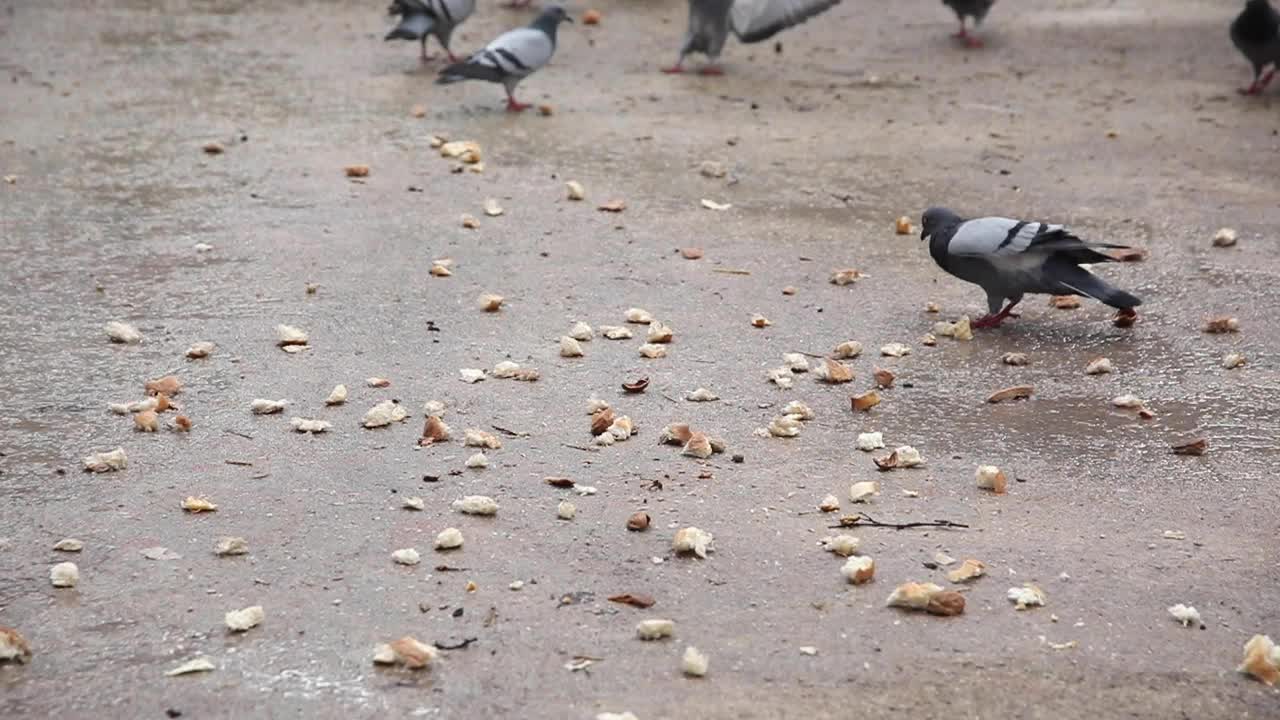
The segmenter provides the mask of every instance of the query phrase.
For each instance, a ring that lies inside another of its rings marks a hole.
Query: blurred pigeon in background
[[[464,61],[450,65],[442,70],[437,80],[437,84],[448,84],[470,79],[482,80],[503,84],[508,98],[507,110],[517,112],[530,106],[516,101],[513,90],[523,79],[545,65],[555,52],[557,28],[561,22],[573,22],[563,7],[552,5],[543,10],[529,26],[506,32]]]
[[[1239,90],[1244,95],[1258,95],[1270,82],[1280,60],[1280,16],[1267,0],[1248,0],[1244,9],[1230,26],[1230,36],[1234,44],[1252,64],[1254,71],[1253,81],[1248,88]],[[1262,71],[1269,65],[1273,67],[1263,76]]]
[[[1094,249],[1129,249],[1125,246],[1085,242],[1058,225],[996,217],[965,219],[947,208],[933,207],[923,213],[921,239],[928,239],[930,252],[936,263],[948,273],[982,287],[987,294],[990,313],[972,322],[973,327],[998,327],[1028,292],[1090,297],[1115,308],[1128,311],[1142,303],[1137,297],[1113,287],[1079,265],[1115,261],[1115,259]],[[1005,298],[1010,303],[1001,310]]]
[[[996,0],[943,0],[943,2],[955,12],[960,22],[960,29],[955,37],[963,40],[968,47],[975,48],[980,47],[984,44],[981,39],[975,35],[970,35],[966,27],[965,21],[966,17],[972,17],[975,33]]]
[[[841,0],[689,0],[689,17],[685,37],[676,64],[662,70],[668,73],[682,73],[685,56],[695,52],[706,54],[709,62],[698,71],[706,75],[718,75],[724,73],[716,64],[730,30],[744,43],[753,43],[765,40],[783,30],[798,24],[838,4]]]
[[[435,36],[445,50],[450,61],[458,61],[449,48],[451,33],[474,12],[475,0],[393,0],[388,10],[388,14],[401,16],[398,25],[387,34],[384,39],[420,40],[421,46],[421,58],[424,62],[430,59],[426,49],[426,43],[429,36]]]

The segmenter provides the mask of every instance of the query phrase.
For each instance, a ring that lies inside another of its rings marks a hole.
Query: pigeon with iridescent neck
[[[499,83],[504,86],[508,99],[507,110],[517,112],[526,109],[530,105],[516,101],[514,90],[521,81],[548,63],[556,49],[557,31],[560,22],[574,22],[562,6],[552,5],[543,10],[530,25],[504,33],[464,61],[450,65],[442,70],[436,82],[442,85],[473,79]]]
[[[971,323],[974,328],[998,327],[1004,319],[1013,316],[1012,309],[1028,294],[1076,295],[1091,298],[1123,311],[1130,311],[1142,302],[1134,295],[1114,287],[1081,266],[1117,260],[1098,249],[1130,249],[1122,245],[1086,242],[1059,225],[997,217],[966,219],[946,208],[933,207],[923,213],[921,239],[929,241],[930,254],[942,269],[957,277],[982,287],[987,296],[989,313]]]

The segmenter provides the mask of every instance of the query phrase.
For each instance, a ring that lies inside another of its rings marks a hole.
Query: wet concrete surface
[[[554,63],[522,86],[522,99],[554,104],[552,117],[506,115],[497,86],[434,86],[410,44],[383,43],[382,3],[72,2],[0,4],[0,173],[17,179],[0,187],[0,369],[5,390],[0,440],[0,624],[19,628],[36,651],[28,666],[0,666],[0,713],[8,717],[418,717],[590,718],[608,709],[650,718],[989,717],[1262,718],[1276,713],[1276,695],[1233,671],[1251,634],[1279,631],[1275,477],[1280,401],[1275,365],[1277,99],[1236,97],[1250,73],[1225,36],[1233,6],[1184,0],[1029,0],[995,7],[981,52],[965,52],[947,38],[953,20],[939,2],[848,3],[769,44],[726,48],[727,78],[664,77],[685,21],[681,3],[605,3],[602,26],[565,28]],[[1114,329],[1104,307],[1057,311],[1032,298],[1022,318],[968,343],[918,344],[936,319],[922,310],[933,299],[949,318],[982,311],[981,293],[936,269],[917,237],[893,235],[893,218],[942,202],[966,213],[1020,214],[1069,223],[1085,236],[1148,247],[1151,259],[1100,271],[1147,301],[1135,329]],[[816,542],[834,520],[815,511],[820,498],[871,478],[884,486],[868,513],[882,520],[954,519],[969,531],[856,530],[879,569],[873,585],[850,587]],[[945,579],[923,565],[939,550],[988,563],[960,618],[903,615],[882,605],[899,581]],[[647,308],[677,331],[668,359],[641,360],[634,341],[585,343],[585,359],[558,358],[555,341],[575,320],[616,325],[630,306]],[[173,371],[183,377],[191,434],[139,434],[105,405],[140,398],[144,381]],[[426,399],[446,401],[450,426],[512,429],[486,470],[463,470],[470,448],[415,448]],[[789,392],[765,383],[785,351],[823,354],[847,338],[867,346],[852,386],[824,386],[803,375]],[[432,643],[477,639],[423,674],[373,668],[372,645],[408,634]],[[696,461],[654,443],[660,427],[678,420],[723,437],[746,462]],[[873,429],[924,452],[925,469],[880,474],[853,445],[855,433]],[[594,393],[638,422],[638,438],[590,452],[584,403]],[[485,172],[454,174],[427,142],[432,132],[482,143]],[[454,41],[472,49],[528,15],[484,4]],[[794,398],[819,414],[793,441],[752,436]],[[489,367],[506,358],[541,370],[539,383],[458,381],[459,367]],[[867,416],[847,409],[876,366],[893,367],[901,383]],[[571,522],[557,521],[550,474],[598,487]],[[672,531],[690,524],[714,532],[716,551],[705,561],[671,556]],[[413,417],[387,430],[360,429],[363,411],[383,398],[400,398]],[[972,469],[983,462],[1004,466],[1019,479],[1004,498],[977,492]],[[94,476],[78,471],[83,454],[119,446],[130,455],[126,472]],[[266,623],[240,636],[226,634],[222,613],[255,603],[266,607]],[[496,519],[459,516],[448,504],[464,494],[492,494],[502,506]],[[1003,595],[1026,581],[1046,588],[1049,607],[1017,613]],[[309,330],[312,350],[288,356],[273,345],[280,321]],[[676,620],[674,641],[640,643],[633,625],[648,616]],[[147,337],[139,346],[109,345],[101,327],[115,318],[136,324]],[[712,657],[707,678],[682,678],[678,658],[692,644]],[[1124,391],[1145,398],[1158,417],[1145,423],[1108,405]],[[997,387],[1035,384],[1032,401],[992,407],[982,400]],[[74,591],[49,587],[48,566],[69,558],[83,574]],[[1182,629],[1164,610],[1179,601],[1200,608],[1208,628]],[[335,430],[313,438],[288,431],[289,415],[327,418]],[[1201,433],[1213,444],[1204,458],[1172,456],[1169,442]],[[162,673],[196,655],[212,659],[216,672],[170,679]],[[467,544],[448,556],[429,550],[436,532],[460,527]],[[246,537],[250,555],[218,559],[211,546],[223,534]],[[645,612],[606,601],[615,592],[652,593],[658,604]],[[1203,335],[1204,318],[1238,315],[1241,334]],[[251,416],[254,397],[290,398],[285,416]],[[184,516],[179,501],[203,493],[220,505],[216,514]],[[848,288],[827,283],[831,270],[853,265],[869,276]],[[1241,230],[1237,248],[1211,249],[1208,239],[1224,224]],[[392,565],[391,550],[414,546],[425,556],[417,568]],[[1115,360],[1116,374],[1086,377],[1082,367],[1099,354]],[[649,533],[627,533],[623,522],[637,508],[654,516]],[[199,339],[218,343],[211,359],[188,362],[182,351]],[[347,406],[326,409],[322,398],[340,381],[352,389]],[[497,315],[475,309],[481,291],[509,298]],[[704,179],[695,168],[709,158],[730,168],[727,179]],[[874,357],[891,340],[914,346],[902,360]],[[66,535],[87,544],[71,559],[50,548]],[[620,381],[650,376],[645,395],[621,396]],[[699,405],[680,398],[702,385],[724,399]],[[566,179],[586,185],[588,203],[564,200]],[[160,544],[183,557],[152,562],[138,552]],[[452,278],[427,275],[436,257],[455,259]],[[1248,355],[1245,369],[1221,369],[1226,351]],[[601,659],[580,673],[562,667],[579,654]],[[505,215],[482,218],[485,197],[500,198]],[[361,183],[342,176],[352,162],[373,168]],[[618,216],[593,209],[613,197],[628,203]],[[1010,350],[1030,355],[1026,368],[999,363]],[[735,205],[724,213],[699,208],[702,197]],[[692,244],[707,251],[697,262],[672,253]],[[420,514],[399,508],[413,494],[428,501]],[[481,216],[480,230],[460,228],[461,213]],[[392,379],[387,390],[364,387],[369,375]],[[220,157],[200,152],[210,139],[227,146]]]

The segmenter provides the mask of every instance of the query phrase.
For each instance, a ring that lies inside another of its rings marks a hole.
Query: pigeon
[[[504,33],[464,61],[449,65],[442,70],[436,82],[442,85],[470,79],[484,80],[503,84],[508,98],[507,110],[517,112],[527,109],[530,105],[516,101],[513,91],[519,82],[546,64],[555,52],[557,28],[561,22],[574,22],[561,5],[551,5],[542,11],[529,26]]]
[[[387,14],[401,16],[398,25],[387,34],[384,39],[420,40],[421,44],[421,60],[426,61],[431,59],[426,50],[428,36],[436,36],[451,62],[458,61],[449,48],[450,38],[454,29],[468,18],[475,10],[475,0],[392,0]]]
[[[1269,84],[1280,61],[1280,16],[1267,0],[1248,0],[1243,10],[1230,26],[1230,37],[1235,45],[1251,63],[1255,72],[1252,84],[1246,89],[1240,89],[1241,94],[1258,95]],[[1273,67],[1263,75],[1263,69],[1269,65]]]
[[[998,327],[1027,292],[1090,297],[1128,314],[1142,302],[1130,293],[1113,287],[1080,265],[1116,261],[1096,249],[1129,249],[1122,245],[1085,242],[1059,225],[1024,221],[1001,217],[963,218],[947,208],[933,207],[923,213],[921,240],[928,239],[931,256],[942,269],[953,275],[982,287],[987,294],[989,313],[973,322],[972,327]],[[1004,299],[1010,302],[1001,310]]]
[[[841,0],[689,0],[689,18],[686,32],[677,62],[672,66],[662,70],[667,73],[682,73],[685,56],[697,52],[707,55],[708,63],[698,71],[705,75],[722,75],[723,71],[716,63],[731,29],[743,43],[753,43],[765,40],[783,30],[798,24],[837,5]]]
[[[975,35],[970,35],[966,28],[965,17],[973,17],[975,33],[996,0],[943,0],[943,2],[955,12],[960,22],[960,29],[955,36],[965,42],[966,46],[973,48],[981,47],[983,43],[981,39]]]

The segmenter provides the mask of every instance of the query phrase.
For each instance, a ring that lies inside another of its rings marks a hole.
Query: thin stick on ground
[[[900,523],[893,523],[877,521],[864,513],[859,513],[858,515],[841,518],[840,524],[828,527],[832,529],[837,529],[853,527],[885,527],[899,530],[926,527],[968,529],[969,525],[947,520],[923,521]]]

